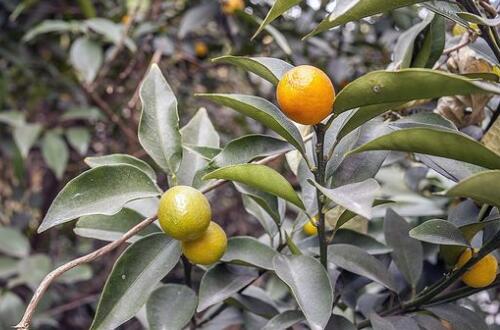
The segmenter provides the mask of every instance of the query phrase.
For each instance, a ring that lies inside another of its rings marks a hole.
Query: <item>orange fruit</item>
[[[196,264],[209,265],[218,261],[224,255],[227,245],[227,238],[223,229],[216,223],[212,221],[203,235],[197,239],[190,241],[182,241],[182,251],[185,256],[191,263]]]
[[[318,229],[316,225],[317,224],[317,220],[316,217],[312,217],[305,225],[304,223],[303,229],[304,233],[308,236],[312,236],[317,235],[318,231]]]
[[[245,4],[244,0],[222,0],[221,4],[223,13],[230,15],[234,14],[237,10],[243,10],[245,6]]]
[[[197,41],[194,46],[195,54],[198,58],[205,58],[208,53],[208,49],[207,45],[203,42],[201,41]]]
[[[159,224],[165,233],[174,238],[182,241],[195,239],[203,235],[210,223],[212,215],[211,208],[207,198],[198,190],[188,186],[175,186],[166,191],[160,199],[158,214]]]
[[[496,257],[489,253],[473,266],[462,276],[462,280],[467,286],[475,288],[482,288],[487,286],[491,284],[496,278],[498,263]],[[457,263],[456,267],[460,268],[466,264],[472,257],[472,253],[471,249],[466,249],[460,256]]]
[[[329,77],[321,70],[315,67],[307,65],[301,65],[286,72],[280,80],[277,87],[277,100],[282,112],[288,117],[294,121],[301,124],[308,125],[318,124],[330,114],[335,100],[335,91],[332,83]]]

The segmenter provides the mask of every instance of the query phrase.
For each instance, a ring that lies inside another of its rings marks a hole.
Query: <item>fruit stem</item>
[[[184,279],[185,283],[188,287],[192,288],[192,275],[191,277],[192,271],[192,266],[191,264],[185,256],[183,256],[181,257],[184,269]]]
[[[316,164],[317,162],[316,170],[314,173],[316,182],[321,186],[325,186],[325,179],[326,161],[324,155],[324,143],[326,128],[326,126],[320,123],[314,126],[316,133],[317,140],[316,145]],[[323,266],[327,269],[327,244],[325,226],[325,216],[323,211],[324,197],[321,192],[317,189],[318,222],[317,224],[318,230],[318,235],[320,255],[320,260]]]

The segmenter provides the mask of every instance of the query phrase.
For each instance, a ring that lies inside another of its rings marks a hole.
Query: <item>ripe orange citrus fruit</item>
[[[210,223],[212,215],[211,208],[208,199],[198,190],[188,186],[174,186],[164,193],[160,200],[158,215],[160,225],[164,232],[174,238],[180,240],[191,240],[200,237],[205,231]]]
[[[316,217],[311,218],[305,225],[304,223],[303,229],[304,233],[308,236],[310,236],[317,235],[318,231],[317,227],[316,225],[317,221]]]
[[[282,112],[288,117],[294,121],[301,124],[308,125],[318,124],[330,114],[335,100],[335,91],[332,83],[329,77],[321,70],[315,67],[307,65],[302,65],[294,68],[285,73],[278,83],[277,90],[277,100]]]
[[[198,58],[205,58],[208,53],[208,49],[207,45],[203,42],[201,41],[197,41],[194,46],[195,54]]]
[[[497,272],[498,264],[496,257],[491,254],[484,257],[462,276],[462,280],[467,286],[475,288],[480,288],[485,287],[489,285],[495,280]],[[471,249],[466,249],[460,256],[457,263],[457,268],[460,268],[466,264],[472,256],[472,252]]]
[[[222,0],[222,12],[228,15],[234,14],[237,10],[243,10],[245,6],[245,4],[244,0]]]
[[[223,229],[216,223],[212,221],[203,235],[197,239],[189,241],[182,241],[182,250],[184,255],[191,263],[196,264],[209,265],[218,261],[223,255],[227,246],[227,238]]]

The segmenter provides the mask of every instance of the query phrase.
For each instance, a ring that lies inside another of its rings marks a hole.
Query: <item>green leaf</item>
[[[23,158],[26,158],[31,148],[37,140],[43,127],[39,124],[22,124],[15,127],[13,131],[13,139]]]
[[[66,130],[66,136],[70,145],[81,155],[86,155],[90,142],[91,136],[87,128],[79,127],[71,128]]]
[[[149,72],[142,82],[140,89],[140,97],[142,104],[142,111],[139,126],[139,140],[144,149],[159,166],[167,173],[174,175],[178,171],[182,158],[182,152],[181,135],[179,129],[179,118],[177,110],[177,100],[170,86],[163,76],[158,66],[154,63]]]
[[[458,4],[454,2],[440,1],[427,1],[418,5],[428,9],[440,15],[461,25],[466,28],[470,29],[468,22],[457,15],[462,10]]]
[[[394,262],[408,283],[414,288],[416,287],[422,273],[423,268],[424,254],[422,245],[419,241],[409,237],[408,233],[410,229],[410,227],[406,220],[389,208],[386,213],[384,221],[384,231],[386,242],[392,249],[391,254]]]
[[[246,211],[257,219],[262,226],[266,232],[270,237],[274,237],[278,232],[278,226],[270,213],[266,209],[266,208],[260,205],[256,198],[242,193],[242,199],[243,205]]]
[[[198,94],[198,96],[204,97],[221,105],[229,107],[243,114],[260,122],[264,125],[277,133],[294,146],[304,155],[305,153],[305,147],[300,133],[296,126],[272,103],[262,98],[250,95],[230,94]]]
[[[133,317],[146,302],[149,296],[161,281],[177,263],[181,255],[181,251],[179,242],[168,237],[162,233],[147,236],[129,246],[117,260],[109,276],[103,289],[91,328],[92,330],[101,329],[114,329]]]
[[[423,330],[447,330],[443,325],[438,318],[425,314],[421,313],[418,314],[413,316],[413,318]]]
[[[86,37],[80,37],[73,42],[70,49],[70,62],[76,71],[81,80],[87,84],[92,83],[96,77],[103,62],[103,52],[101,46],[97,43]]]
[[[453,245],[469,247],[469,243],[460,230],[452,223],[448,221],[439,219],[433,219],[427,221],[412,229],[409,233],[410,237],[426,242],[441,245]]]
[[[264,269],[273,270],[273,257],[278,254],[276,251],[252,237],[245,237],[241,236],[228,239],[228,245],[225,253],[221,259],[226,262],[246,265],[250,265]]]
[[[349,152],[350,154],[374,150],[389,150],[411,152],[432,155],[461,161],[492,169],[500,169],[500,156],[471,138],[461,133],[449,130],[422,127],[418,128],[401,129],[375,139]]]
[[[256,134],[254,135],[247,135],[236,139],[229,142],[224,148],[210,163],[210,165],[218,167],[224,167],[230,165],[240,164],[249,162],[257,158],[264,157],[279,153],[283,153],[291,148],[290,144],[280,139],[265,135],[260,135]]]
[[[280,204],[279,199],[275,196],[263,191],[250,187],[246,185],[234,182],[236,189],[244,196],[248,197],[258,204],[258,206],[264,210],[268,215],[270,215],[276,226],[279,226],[284,212],[280,212]]]
[[[35,38],[37,35],[53,32],[64,32],[74,30],[80,25],[79,23],[74,21],[52,20],[44,20],[33,28],[27,31],[27,33],[23,36],[22,41],[24,42],[28,42]]]
[[[1,112],[0,113],[0,123],[3,123],[14,127],[19,126],[26,124],[25,119],[25,114],[19,111],[3,111]]]
[[[269,57],[254,57],[234,56],[229,55],[216,58],[212,60],[215,63],[227,63],[235,65],[245,70],[253,73],[272,83],[273,85],[277,85],[282,76],[288,71],[294,67],[290,64],[280,59]]]
[[[89,167],[94,168],[101,166],[114,165],[131,165],[137,168],[146,174],[154,181],[156,181],[156,175],[154,169],[147,163],[135,157],[125,154],[112,154],[110,155],[101,156],[93,157],[87,157],[83,160]]]
[[[10,329],[22,318],[24,311],[26,307],[22,299],[14,293],[9,291],[4,291],[0,296],[0,328],[5,330]]]
[[[399,8],[408,6],[425,1],[427,0],[372,0],[368,1],[362,0],[338,0],[334,9],[315,29],[305,37],[309,37],[322,32],[341,25],[367,17],[386,12]]]
[[[215,304],[220,303],[248,285],[258,277],[258,273],[253,269],[241,266],[233,266],[222,264],[217,264],[209,269],[203,276],[200,283],[199,296],[199,301],[197,311],[200,312]]]
[[[17,273],[19,260],[12,258],[0,256],[0,278],[7,278]]]
[[[450,323],[452,329],[463,330],[485,330],[489,329],[485,322],[483,318],[480,314],[463,307],[452,304],[448,304],[431,307],[424,308],[428,311],[435,315],[441,319],[446,320]]]
[[[339,205],[349,210],[366,218],[371,219],[372,206],[376,196],[380,191],[380,187],[376,180],[372,179],[369,179],[362,182],[345,185],[334,189],[330,189],[323,187],[314,181],[309,180],[309,183],[315,186],[323,194],[329,199]]]
[[[500,191],[499,187],[500,179],[500,170],[495,170],[491,171],[485,171],[477,173],[461,181],[446,192],[446,196],[457,197],[466,197],[471,198],[477,202],[483,203],[500,207]]]
[[[333,300],[333,291],[328,275],[321,263],[314,258],[302,255],[298,256],[291,256],[277,255],[273,262],[275,271],[278,277],[289,286],[296,301],[304,314],[307,321],[312,329],[324,329],[331,315]]]
[[[74,231],[78,236],[108,241],[113,241],[122,237],[126,232],[139,223],[144,220],[144,216],[134,211],[124,207],[121,211],[113,215],[92,215],[80,217],[75,226]],[[159,232],[160,230],[156,225],[150,225],[128,240],[130,242],[134,242],[146,235]]]
[[[35,254],[27,257],[21,260],[18,264],[18,276],[8,282],[8,287],[14,287],[18,285],[28,285],[31,289],[35,290],[46,275],[50,272],[52,267],[52,263],[50,259],[47,255],[41,254]]]
[[[93,275],[92,267],[86,264],[82,264],[77,266],[62,274],[57,280],[58,282],[66,284],[74,284],[79,282],[86,281],[92,279]]]
[[[329,260],[339,267],[351,272],[372,280],[388,288],[393,291],[397,291],[397,286],[392,276],[387,272],[387,268],[383,263],[360,248],[352,245],[344,244],[336,244],[328,246],[328,254]]]
[[[69,152],[66,144],[60,135],[52,132],[47,132],[44,136],[42,142],[42,154],[44,159],[48,166],[55,174],[58,179],[62,179],[64,173],[69,159]]]
[[[430,12],[420,23],[414,25],[409,29],[405,31],[399,36],[398,41],[394,49],[394,58],[393,62],[395,67],[398,67],[403,69],[411,66],[414,55],[415,53],[419,54],[415,50],[417,37],[430,25],[434,17],[434,13]]]
[[[193,153],[205,160],[209,161],[216,157],[222,150],[222,149],[217,147],[199,146],[189,144],[185,144],[184,147],[187,150]],[[203,170],[206,168],[202,168],[199,170]],[[181,163],[181,167],[182,169],[182,165]]]
[[[85,20],[84,23],[88,28],[101,35],[106,39],[111,42],[117,46],[123,43],[131,52],[135,52],[136,47],[133,41],[129,38],[126,35],[123,24],[118,24],[108,19],[98,17]]]
[[[284,13],[289,9],[303,1],[301,0],[276,0],[273,4],[271,8],[255,33],[252,37],[252,40],[269,24]]]
[[[201,28],[213,19],[218,10],[218,3],[210,1],[208,2],[203,2],[199,5],[193,6],[186,11],[183,16],[179,24],[177,35],[179,39],[183,39],[189,32],[197,30]]]
[[[423,67],[432,68],[442,55],[445,45],[446,34],[445,33],[445,21],[443,17],[436,15],[430,24],[427,30],[421,47],[418,53],[415,57],[412,64],[413,67]]]
[[[355,325],[346,318],[343,316],[333,314],[330,319],[326,328],[326,329],[331,330],[355,330],[357,329]]]
[[[102,166],[86,171],[70,181],[59,193],[53,201],[38,230],[39,233],[57,225],[61,224],[82,216],[95,214],[112,215],[120,211],[125,204],[133,200],[150,197],[158,196],[161,192],[160,188],[143,172],[132,165],[114,165]]]
[[[148,323],[151,330],[162,330],[173,329],[171,330],[183,329],[189,322],[196,311],[197,301],[197,297],[194,291],[190,288],[184,285],[174,284],[166,284],[153,291],[146,304],[146,310]]]
[[[334,112],[338,113],[364,106],[397,102],[404,102],[423,99],[430,99],[444,96],[467,95],[481,93],[491,93],[500,94],[500,88],[495,84],[483,81],[479,81],[462,76],[435,70],[413,68],[415,69],[405,69],[398,71],[373,71],[355,80],[345,87],[337,96],[334,106]]]
[[[291,328],[296,324],[304,320],[304,315],[301,311],[297,310],[288,310],[281,313],[270,319],[262,329],[263,330],[285,330]]]
[[[0,252],[6,255],[20,258],[28,256],[30,249],[30,244],[28,240],[22,233],[17,230],[13,228],[7,227],[0,227]]]
[[[492,18],[488,18],[476,15],[471,13],[465,12],[461,12],[456,14],[462,18],[471,23],[475,23],[476,24],[489,26],[493,27],[497,27],[500,23],[500,17]]]
[[[221,179],[239,182],[282,198],[288,201],[302,209],[305,209],[302,201],[291,185],[283,176],[273,169],[267,166],[258,164],[241,164],[239,165],[228,166],[216,170],[204,176],[203,179]]]
[[[98,108],[94,107],[78,107],[76,108],[72,108],[67,111],[61,116],[61,120],[67,121],[72,120],[85,120],[93,122],[103,118],[103,116],[101,112]]]

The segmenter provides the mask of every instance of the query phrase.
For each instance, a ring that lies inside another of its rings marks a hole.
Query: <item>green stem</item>
[[[324,143],[326,128],[326,126],[320,123],[320,124],[314,126],[316,133],[317,141],[316,146],[317,166],[314,172],[316,182],[321,186],[325,186],[325,179],[326,161],[324,155]],[[318,235],[320,255],[320,260],[323,266],[327,269],[327,244],[325,226],[325,216],[323,211],[324,197],[322,193],[318,189],[317,191],[318,222],[317,224],[318,230]]]

